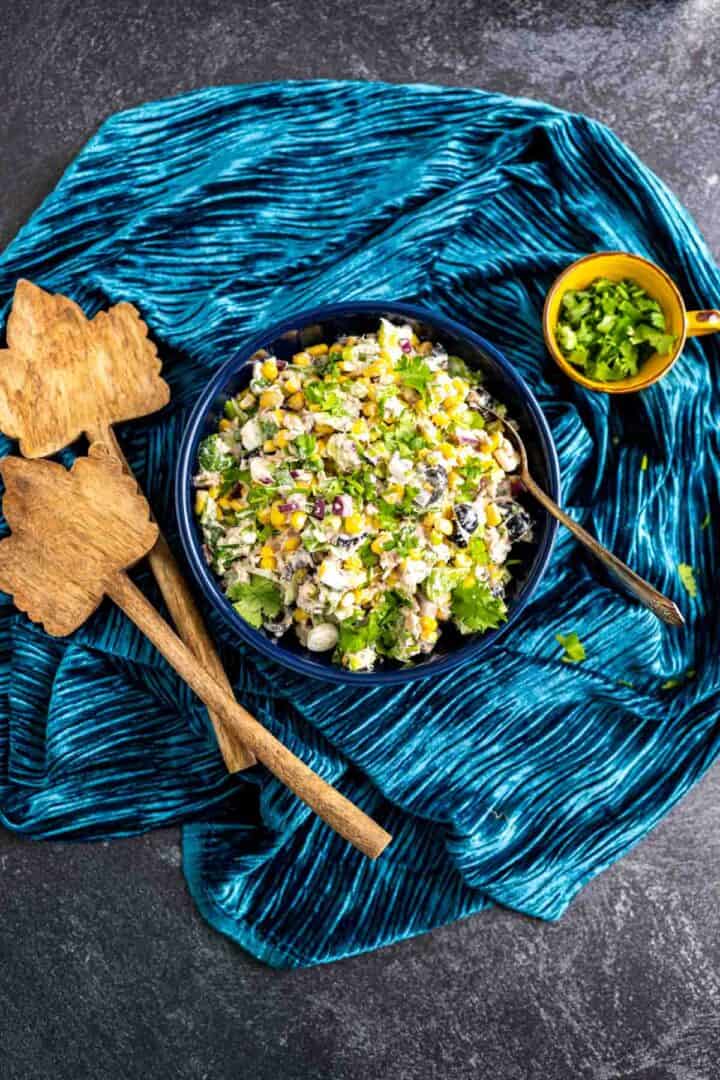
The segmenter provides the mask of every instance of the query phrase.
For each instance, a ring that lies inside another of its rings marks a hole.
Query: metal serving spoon
[[[647,607],[659,618],[670,625],[679,626],[685,623],[684,617],[675,603],[652,586],[601,544],[580,525],[569,516],[539,487],[529,472],[526,449],[518,432],[506,421],[487,406],[483,406],[482,413],[500,422],[505,433],[519,454],[520,462],[520,479],[526,490],[554,517],[573,533],[577,539],[597,557],[643,605]]]

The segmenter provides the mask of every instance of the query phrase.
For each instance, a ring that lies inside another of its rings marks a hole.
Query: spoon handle
[[[364,812],[313,771],[268,731],[229,694],[214,679],[123,571],[112,573],[105,583],[105,591],[156,647],[174,669],[204,703],[225,721],[268,769],[321,817],[333,829],[371,859],[377,858],[391,840],[391,836]]]
[[[162,532],[160,532],[157,543],[148,556],[149,563],[171,617],[182,639],[226,692],[232,695],[233,691],[212,640],[182,572]],[[255,763],[255,758],[221,719],[210,709],[209,714],[222,755],[229,773],[234,773],[250,767]],[[100,425],[94,430],[85,433],[89,443],[102,443],[121,464],[125,472],[132,475],[129,465],[110,425]]]
[[[668,624],[678,626],[683,625],[685,620],[675,603],[652,586],[601,544],[580,525],[567,514],[540,488],[529,474],[525,471],[522,476],[523,484],[532,496],[553,516],[574,534],[576,538],[590,550],[606,567],[612,571],[632,594],[659,618]]]

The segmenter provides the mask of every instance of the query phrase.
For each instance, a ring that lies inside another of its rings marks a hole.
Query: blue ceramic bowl
[[[203,557],[200,531],[194,519],[192,477],[197,470],[198,442],[217,427],[225,401],[249,383],[253,356],[261,348],[283,359],[318,341],[331,342],[343,333],[356,334],[376,330],[380,317],[413,324],[420,338],[440,341],[450,353],[461,356],[471,367],[483,370],[485,384],[495,397],[507,405],[510,416],[517,420],[528,451],[530,470],[538,482],[556,501],[559,497],[560,485],[557,455],[547,423],[532,392],[503,355],[486,340],[452,320],[409,304],[356,301],[304,311],[250,339],[212,378],[192,412],[182,440],[176,474],[176,500],[180,536],[188,562],[206,600],[214,606],[238,636],[269,657],[303,675],[339,683],[368,686],[404,683],[440,674],[481,657],[482,653],[508,632],[531,597],[547,567],[558,524],[536,504],[528,504],[537,525],[533,544],[520,544],[512,556],[522,555],[524,566],[516,568],[515,585],[508,598],[508,621],[499,629],[465,637],[450,627],[445,629],[433,653],[406,664],[385,661],[376,671],[352,673],[332,663],[328,654],[314,654],[303,648],[291,631],[278,642],[246,623],[234,610]]]

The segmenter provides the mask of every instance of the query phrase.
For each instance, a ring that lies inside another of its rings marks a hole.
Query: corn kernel
[[[305,399],[302,392],[299,391],[292,394],[287,400],[288,407],[295,411],[300,411],[304,407]]]
[[[274,439],[267,439],[263,444],[263,451],[266,453],[271,453],[276,449]]]
[[[452,459],[455,455],[455,449],[450,443],[444,442],[439,445],[438,449],[441,453],[446,459]]]
[[[305,622],[310,618],[309,613],[300,608],[296,608],[293,614],[293,617],[295,621],[300,623]]]
[[[270,523],[276,528],[281,528],[285,526],[286,522],[286,515],[276,506],[272,506],[270,513]]]
[[[437,520],[437,514],[434,512],[430,512],[425,515],[422,522],[425,528],[430,529],[434,527]]]
[[[297,480],[294,485],[299,489],[303,490],[307,490],[311,489],[312,485],[312,480]]]
[[[428,615],[420,616],[420,625],[423,632],[430,634],[437,630],[437,620],[433,617]]]
[[[223,509],[218,505],[215,509],[216,518],[218,521],[222,521],[223,515]]]
[[[364,416],[370,418],[376,416],[378,411],[377,404],[373,401],[366,401],[362,406],[362,412]]]
[[[446,536],[451,536],[454,530],[452,522],[445,518],[441,518],[437,523],[436,527],[439,532]]]
[[[361,435],[367,432],[367,427],[366,423],[362,420],[358,418],[352,423],[350,431],[354,435]]]
[[[279,449],[284,449],[292,439],[292,436],[285,430],[280,430],[274,437],[275,446]]]
[[[444,411],[439,411],[431,416],[432,422],[438,427],[446,427],[450,422],[450,417]]]
[[[283,543],[283,549],[286,551],[291,552],[296,550],[300,547],[301,541],[299,536],[291,536],[286,539]]]
[[[451,412],[456,409],[461,404],[461,399],[455,394],[450,394],[443,400],[443,406],[446,411]]]
[[[364,523],[362,515],[358,514],[350,514],[344,521],[344,531],[350,535],[357,535],[362,531]]]
[[[195,501],[195,513],[199,516],[204,510],[208,500],[208,491],[201,490],[196,492]]]
[[[461,569],[467,569],[472,565],[472,561],[469,555],[462,551],[460,551],[455,554],[454,560],[454,567]]]
[[[357,555],[350,555],[344,562],[344,568],[355,572],[362,570],[363,566],[362,561]]]
[[[274,409],[280,404],[282,397],[278,398],[278,395],[282,392],[277,388],[272,388],[262,392],[259,401],[261,409]]]
[[[502,568],[496,565],[491,565],[488,569],[488,575],[492,583],[496,583],[500,581],[503,576],[503,572]]]
[[[317,454],[322,455],[325,453],[327,446],[327,440],[323,438],[318,438],[316,445]]]
[[[331,426],[324,424],[317,424],[314,429],[317,434],[326,436],[331,434],[335,431]]]
[[[237,512],[240,512],[246,509],[246,503],[241,499],[236,498],[230,500],[229,504],[231,509]]]
[[[270,521],[271,511],[270,507],[265,507],[258,511],[257,517],[259,521],[262,525],[267,525]]]
[[[265,361],[264,361],[261,367],[261,372],[264,378],[270,381],[274,381],[278,375],[278,370],[277,365],[274,359],[271,358]]]
[[[499,448],[501,439],[501,436],[499,432],[494,432],[490,437],[490,448],[493,452]]]
[[[371,545],[371,551],[376,554],[381,554],[384,550],[384,540],[379,536],[372,541]]]
[[[301,387],[301,383],[298,377],[294,374],[290,374],[284,383],[283,388],[286,395],[290,396],[299,391]]]
[[[501,521],[501,515],[496,505],[490,502],[486,507],[486,520],[488,525],[493,526],[499,525]]]
[[[430,533],[429,538],[430,542],[434,545],[438,545],[444,542],[444,537],[442,533],[434,529]]]
[[[311,346],[305,351],[312,356],[318,356],[327,354],[328,350],[328,346],[324,342],[316,345]]]
[[[477,584],[476,579],[473,574],[469,574],[463,581],[463,587],[467,589],[473,588]]]
[[[208,496],[214,499],[217,499],[219,492],[219,486],[214,485],[208,489]]]
[[[291,513],[290,524],[293,529],[298,532],[302,530],[307,520],[307,514],[301,511],[295,511]]]
[[[265,570],[274,570],[276,567],[276,560],[274,556],[268,557],[261,557],[260,562],[260,567]]]
[[[421,399],[416,401],[414,407],[417,413],[423,415],[427,415],[427,406],[425,402]]]
[[[312,358],[309,351],[303,351],[293,355],[293,363],[297,366],[303,368],[309,366],[312,362]]]
[[[259,553],[261,558],[274,557],[274,552],[271,546],[265,543],[261,548]]]
[[[228,418],[224,418],[219,421],[218,427],[220,431],[226,431],[232,429],[232,423]]]

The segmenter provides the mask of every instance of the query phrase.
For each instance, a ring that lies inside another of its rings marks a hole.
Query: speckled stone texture
[[[277,972],[261,966],[201,922],[185,891],[175,831],[105,845],[33,844],[0,832],[0,1077],[4,1080],[392,1080],[717,1080],[720,1073],[720,774],[716,768],[643,845],[589,886],[558,925],[542,924],[497,910],[381,952],[310,971]],[[26,0],[2,5],[0,23],[0,95],[3,116],[0,164],[0,242],[5,243],[49,189],[80,146],[109,112],[203,85],[291,77],[338,77],[459,83],[539,98],[595,116],[611,125],[673,188],[697,218],[716,257],[720,256],[720,5],[714,0],[558,4],[552,0],[481,3],[470,0],[361,0],[354,4],[179,0],[137,3],[118,0]]]

